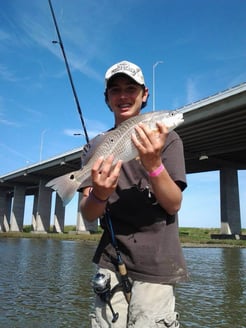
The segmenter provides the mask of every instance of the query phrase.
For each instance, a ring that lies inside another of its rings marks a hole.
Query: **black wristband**
[[[89,194],[89,198],[90,196],[92,200],[93,199],[95,202],[99,203],[103,204],[101,203],[106,203],[108,201],[109,197],[107,199],[103,200],[99,198],[94,194],[93,190],[92,188]]]

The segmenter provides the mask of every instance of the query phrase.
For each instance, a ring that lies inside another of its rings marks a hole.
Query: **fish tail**
[[[74,196],[80,185],[80,182],[75,179],[75,177],[74,172],[72,172],[53,179],[46,184],[46,187],[49,187],[56,191],[62,200],[63,202],[63,206],[66,206],[71,200]]]

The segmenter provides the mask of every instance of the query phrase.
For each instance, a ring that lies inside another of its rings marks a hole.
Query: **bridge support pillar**
[[[38,193],[35,193],[34,196],[33,204],[32,215],[32,231],[36,231],[37,230],[36,217],[37,212],[38,200]]]
[[[65,211],[65,206],[64,208],[63,203],[61,199],[57,193],[56,192],[55,210],[54,217],[54,221],[53,232],[60,233],[64,232]]]
[[[97,232],[98,230],[98,224],[97,220],[90,222],[86,220],[82,217],[82,215],[80,211],[80,207],[79,205],[82,198],[82,193],[79,193],[78,202],[77,220],[76,231],[78,233],[84,233]]]
[[[13,205],[12,208],[10,219],[10,231],[12,232],[16,232],[23,231],[24,214],[25,202],[25,187],[21,185],[16,185],[14,189]]]
[[[236,169],[228,168],[222,168],[220,171],[220,180],[221,214],[221,234],[228,235],[240,235],[241,231],[241,225],[240,206],[239,195],[238,178],[238,174]]]
[[[11,197],[8,192],[8,191],[4,189],[0,189],[0,232],[8,232],[10,228],[10,221],[11,203]]]
[[[49,188],[45,187],[45,185],[47,181],[41,180],[40,179],[38,196],[37,203],[37,208],[35,217],[36,219],[34,230],[33,232],[40,233],[47,233],[50,229],[50,222],[51,202],[52,190]],[[35,202],[34,200],[34,204],[35,206]]]

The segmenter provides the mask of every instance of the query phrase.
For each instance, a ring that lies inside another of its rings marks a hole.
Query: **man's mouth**
[[[123,104],[119,104],[119,108],[124,111],[125,110],[127,110],[130,106],[131,108],[131,104],[130,103],[127,103]]]

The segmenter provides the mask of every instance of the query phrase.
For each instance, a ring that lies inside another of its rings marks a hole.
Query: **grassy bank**
[[[184,247],[190,246],[201,247],[220,247],[224,246],[231,247],[246,247],[246,240],[229,240],[211,239],[211,235],[220,233],[220,229],[192,228],[185,228],[181,227],[179,232],[181,242]],[[98,242],[101,236],[101,232],[97,233],[89,234],[83,233],[77,234],[75,230],[75,226],[65,226],[65,233],[36,233],[30,232],[30,226],[25,226],[22,232],[16,232],[0,233],[0,238],[47,238],[61,240],[77,240],[89,242]],[[246,229],[243,229],[241,234],[246,235]]]
[[[183,245],[187,245],[191,244],[192,247],[192,245],[203,246],[215,246],[213,247],[220,246],[231,246],[231,247],[235,246],[246,247],[246,240],[224,239],[213,239],[212,240],[211,235],[215,235],[220,234],[220,229],[196,228],[180,228],[180,238],[181,242]],[[246,229],[243,229],[241,233],[242,235],[246,235]]]

